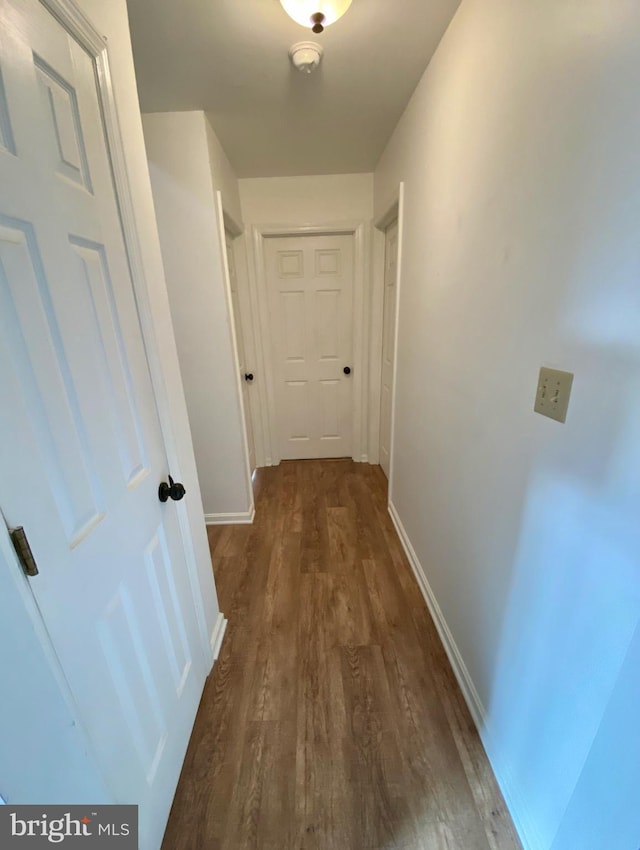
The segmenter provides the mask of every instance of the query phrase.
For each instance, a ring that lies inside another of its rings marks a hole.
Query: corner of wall
[[[235,171],[213,127],[212,120],[210,114],[206,112],[203,115],[205,126],[210,166],[214,189],[220,191],[222,195],[224,212],[233,220],[235,227],[242,230],[242,213],[238,179]]]

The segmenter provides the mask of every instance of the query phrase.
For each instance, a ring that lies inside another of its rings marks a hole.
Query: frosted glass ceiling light
[[[352,0],[280,0],[282,6],[289,16],[300,25],[311,28],[314,33],[321,33],[325,28],[341,18],[351,5]]]

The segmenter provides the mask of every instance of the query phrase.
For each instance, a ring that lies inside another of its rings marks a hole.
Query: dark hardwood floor
[[[252,526],[210,527],[209,532],[220,607],[230,621],[219,658],[207,682],[166,833],[163,850],[495,850],[517,850],[519,844],[476,731],[386,509],[386,480],[380,468],[340,460],[285,462],[278,467],[259,470],[256,479],[256,519]]]

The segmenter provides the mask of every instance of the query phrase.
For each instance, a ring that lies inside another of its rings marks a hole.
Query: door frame
[[[196,482],[197,478],[183,390],[179,372],[177,351],[169,316],[168,297],[163,277],[151,281],[149,258],[143,247],[141,236],[143,225],[133,196],[128,167],[131,149],[125,146],[118,114],[118,101],[110,67],[108,39],[100,33],[74,0],[39,0],[43,5],[91,56],[96,68],[96,88],[101,108],[114,183],[114,189],[143,340],[168,468],[176,478]],[[219,612],[211,628],[207,625],[202,579],[210,572],[214,599],[217,607],[217,596],[213,582],[208,544],[200,495],[190,487],[190,499],[175,504],[200,638],[200,651],[204,669],[209,672],[217,656],[226,624],[224,616]],[[151,228],[157,239],[157,228],[154,216]]]
[[[396,280],[396,294],[393,350],[394,356],[391,403],[390,448],[388,490],[388,504],[392,501],[394,473],[395,422],[397,382],[400,298],[401,294],[405,183],[400,181],[397,192],[387,205],[384,212],[375,222],[374,243],[376,278],[376,290],[379,295],[380,305],[380,317],[376,327],[379,334],[379,355],[376,366],[377,382],[377,396],[371,401],[377,405],[377,444],[379,448],[380,430],[380,414],[382,371],[383,328],[383,309],[385,264],[386,230],[396,220],[398,226]]]
[[[367,222],[361,220],[309,225],[255,224],[251,229],[254,262],[250,266],[249,282],[254,318],[252,329],[261,361],[259,375],[264,379],[257,381],[258,397],[263,414],[259,418],[259,424],[254,435],[257,466],[274,466],[280,463],[281,455],[279,446],[273,373],[272,336],[268,300],[264,245],[266,239],[282,237],[296,237],[330,235],[347,235],[353,237],[354,248],[353,315],[353,388],[352,404],[353,420],[352,457],[357,462],[369,462],[368,424],[369,420],[369,362],[368,351],[370,334],[369,321],[371,302],[371,288],[365,286],[370,230]]]

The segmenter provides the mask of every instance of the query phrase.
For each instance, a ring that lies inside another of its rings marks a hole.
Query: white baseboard
[[[206,525],[248,524],[252,524],[255,516],[255,507],[253,504],[249,511],[238,513],[229,513],[207,514],[204,515]]]
[[[210,638],[210,645],[214,662],[214,664],[218,657],[226,629],[227,625],[227,621],[223,614],[220,611],[214,625]]]
[[[390,500],[388,507],[390,515],[435,625],[453,670],[478,731],[493,771],[516,829],[525,850],[545,850],[543,843],[530,816],[523,798],[512,777],[511,771],[499,751],[488,724],[486,710],[481,700],[421,564],[395,507]]]
[[[438,603],[394,505],[390,501],[388,510],[426,602],[450,662],[457,677],[465,699],[468,705],[477,728],[481,733],[485,725],[485,710]]]

